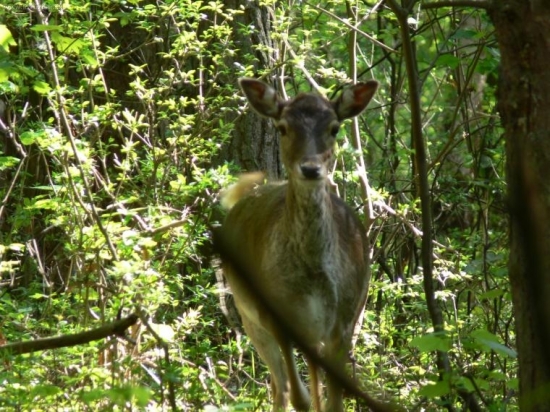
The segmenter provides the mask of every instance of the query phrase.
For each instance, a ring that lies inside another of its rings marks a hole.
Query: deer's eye
[[[280,124],[276,126],[278,127],[277,128],[280,134],[282,135],[286,135],[287,131],[285,125]]]

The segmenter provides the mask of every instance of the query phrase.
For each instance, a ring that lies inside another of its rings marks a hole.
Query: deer
[[[270,305],[298,334],[302,344],[343,371],[351,348],[354,328],[366,302],[370,276],[369,247],[365,228],[351,207],[333,193],[329,179],[336,139],[341,123],[362,113],[376,92],[379,83],[373,80],[347,87],[332,102],[317,93],[301,93],[288,100],[281,98],[274,88],[259,80],[241,77],[239,84],[250,106],[260,115],[272,119],[280,135],[280,156],[288,177],[288,181],[261,184],[261,174],[244,180],[244,188],[237,183],[232,191],[238,193],[237,199],[233,199],[221,230],[239,258],[247,262],[254,283],[266,302],[256,297],[230,260],[222,258],[222,268],[241,318],[244,330],[270,371],[273,412],[285,411],[291,402],[296,411],[322,410],[320,372],[317,364],[306,356],[310,383],[309,392],[300,378],[293,349],[295,344],[265,305]],[[327,373],[326,380],[327,398],[324,411],[343,412],[343,390],[337,378]]]

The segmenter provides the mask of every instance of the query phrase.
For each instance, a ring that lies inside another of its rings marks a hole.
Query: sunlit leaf
[[[40,299],[47,298],[47,295],[45,295],[41,293],[35,293],[29,296],[32,299],[36,299],[36,300]]]
[[[449,337],[444,334],[440,333],[431,333],[421,336],[417,337],[410,341],[410,345],[415,347],[422,352],[441,351],[448,351],[451,347],[451,341]]]
[[[84,46],[86,44],[82,40],[64,36],[57,32],[52,32],[51,37],[52,41],[56,44],[58,51],[64,53],[73,53],[78,54]]]
[[[27,209],[37,209],[54,210],[58,208],[58,202],[52,199],[40,199],[35,201],[32,205],[27,207]]]
[[[33,84],[33,89],[38,93],[42,95],[44,95],[48,94],[51,90],[51,89],[48,83],[41,81],[35,81]]]
[[[158,334],[160,338],[166,341],[170,342],[174,339],[175,333],[171,326],[164,324],[158,324],[150,323],[152,329]]]
[[[472,332],[471,335],[479,344],[489,350],[493,350],[498,353],[502,355],[508,356],[512,358],[516,358],[518,353],[514,350],[500,343],[500,339],[495,335],[486,330],[481,329]]]
[[[1,67],[0,68],[0,83],[7,81],[9,78],[10,71],[7,70]]]
[[[419,391],[419,396],[425,396],[429,398],[435,398],[440,397],[446,395],[450,393],[450,387],[449,382],[445,381],[440,381],[433,384],[427,385],[422,387]]]
[[[34,143],[35,143],[39,136],[39,133],[38,133],[31,131],[25,131],[27,132],[23,132],[20,136],[21,143],[24,145],[30,145]]]
[[[10,31],[7,27],[6,25],[0,25],[0,47],[4,49],[7,52],[9,52],[9,46],[16,46],[17,44],[14,39],[11,32]]]
[[[451,68],[456,68],[460,62],[460,60],[458,57],[451,54],[443,54],[437,59],[436,64],[437,66],[441,66]]]
[[[12,156],[0,156],[0,171],[13,167],[19,163],[20,159],[17,158]]]
[[[61,26],[57,25],[52,25],[36,24],[31,27],[31,30],[36,31],[59,31],[63,28]]]

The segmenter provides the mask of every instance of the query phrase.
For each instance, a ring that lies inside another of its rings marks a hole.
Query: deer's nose
[[[318,179],[322,177],[322,165],[316,162],[308,161],[301,164],[300,167],[303,176],[307,179]]]

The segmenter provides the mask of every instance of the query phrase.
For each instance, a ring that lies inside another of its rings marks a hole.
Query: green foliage
[[[238,168],[225,156],[243,107],[235,81],[240,76],[281,75],[289,95],[316,88],[332,97],[354,68],[360,80],[374,78],[382,83],[375,100],[360,121],[360,146],[351,129],[344,127],[338,143],[335,179],[340,195],[362,214],[366,200],[357,159],[366,159],[376,220],[371,231],[374,248],[373,278],[364,324],[356,347],[357,375],[361,385],[377,396],[395,399],[409,410],[433,410],[462,405],[461,393],[472,393],[489,410],[515,410],[517,393],[515,338],[507,270],[507,222],[504,210],[504,149],[496,114],[494,78],[500,57],[487,18],[477,10],[422,10],[416,15],[413,33],[421,85],[422,119],[433,205],[435,297],[444,315],[444,331],[434,331],[425,298],[419,249],[421,224],[410,131],[408,91],[396,17],[386,8],[374,9],[367,3],[319,2],[261,3],[273,11],[269,44],[254,43],[252,51],[246,50],[242,38],[259,39],[260,29],[240,19],[251,11],[243,6],[232,9],[223,2],[174,1],[157,3],[134,1],[42,3],[42,13],[29,3],[11,0],[0,5],[0,200],[0,343],[81,332],[115,319],[119,314],[140,311],[143,323],[128,332],[129,340],[115,337],[86,345],[0,359],[0,410],[169,410],[266,410],[269,399],[266,370],[245,337],[237,339],[219,310],[209,229],[221,219],[216,196]],[[451,373],[441,377],[435,360],[436,350],[449,355]],[[350,43],[354,14],[360,22],[356,43]],[[258,67],[259,55],[269,55],[274,67]],[[350,410],[360,403],[349,399]],[[351,47],[358,55],[350,61]]]

